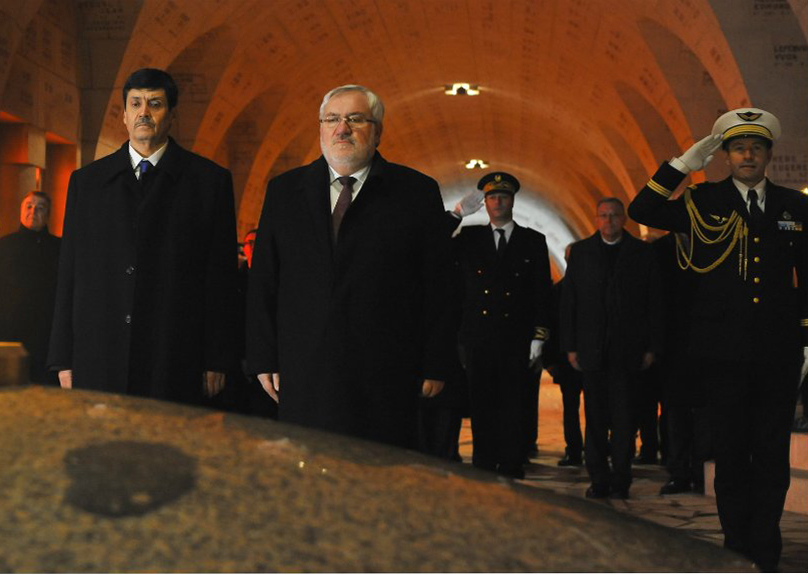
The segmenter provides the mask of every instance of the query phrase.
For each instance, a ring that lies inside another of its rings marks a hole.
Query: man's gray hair
[[[384,105],[379,96],[369,89],[360,85],[344,85],[333,89],[325,95],[321,104],[319,112],[320,118],[322,119],[325,107],[332,97],[342,93],[355,91],[363,93],[367,98],[371,113],[372,118],[381,126],[384,115]]]

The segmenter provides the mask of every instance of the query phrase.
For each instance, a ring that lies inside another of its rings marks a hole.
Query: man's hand
[[[646,352],[643,357],[643,358],[640,370],[645,370],[649,368],[653,364],[655,360],[655,355],[651,352]]]
[[[462,219],[464,217],[472,214],[478,211],[482,206],[484,195],[483,191],[475,189],[460,200],[454,208],[453,213]]]
[[[531,341],[529,356],[529,368],[534,369],[539,363],[541,356],[543,347],[545,343],[545,341],[535,339]]]
[[[264,373],[256,375],[263,388],[277,404],[279,400],[280,376],[279,373]]]
[[[568,352],[567,356],[570,364],[576,371],[582,371],[579,365],[577,357],[577,352]]]
[[[72,389],[72,370],[63,370],[58,372],[58,376],[60,385],[62,389]]]
[[[444,386],[444,382],[439,380],[425,379],[422,384],[422,388],[421,395],[424,397],[430,398],[435,396],[439,394],[442,390]]]
[[[722,139],[721,134],[717,134],[708,136],[692,145],[684,154],[677,159],[687,168],[687,172],[703,170],[710,162],[713,158],[713,154],[721,145]],[[673,167],[680,169],[678,165]]]
[[[225,373],[208,371],[203,374],[203,392],[206,397],[212,397],[221,392],[225,385]]]
[[[803,350],[804,354],[804,358],[801,370],[800,380],[797,385],[803,384],[803,381],[808,373],[808,347],[804,347]]]

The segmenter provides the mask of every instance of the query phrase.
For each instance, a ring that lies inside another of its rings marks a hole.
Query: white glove
[[[717,134],[708,136],[693,145],[681,156],[675,159],[670,163],[673,167],[684,173],[695,171],[703,170],[711,161],[715,152],[721,145],[722,138],[721,134]]]
[[[545,343],[545,341],[535,339],[531,341],[529,357],[529,367],[534,367],[538,362],[541,356],[543,346]]]
[[[475,189],[460,200],[454,208],[453,213],[457,215],[461,219],[478,211],[482,206],[484,195],[483,191]]]
[[[808,371],[808,347],[804,347],[803,350],[804,354],[804,358],[803,363],[801,369],[801,373],[799,383],[798,385],[803,384],[803,380],[804,380]]]

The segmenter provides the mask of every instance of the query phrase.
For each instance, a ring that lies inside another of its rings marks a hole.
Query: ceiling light
[[[468,169],[484,169],[488,167],[488,163],[486,161],[479,159],[471,159],[464,165]]]
[[[472,96],[479,95],[479,86],[466,83],[455,83],[450,85],[445,85],[445,94],[450,95],[467,95]]]

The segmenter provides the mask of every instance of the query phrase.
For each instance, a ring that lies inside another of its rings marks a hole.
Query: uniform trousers
[[[491,470],[496,469],[505,474],[519,476],[522,472],[525,453],[524,449],[527,421],[527,410],[525,406],[528,397],[529,375],[529,341],[522,344],[499,340],[487,345],[465,346],[466,368],[470,392],[470,405],[473,441],[473,466]]]
[[[751,558],[763,570],[774,570],[779,561],[782,545],[779,524],[790,480],[790,434],[795,410],[801,356],[797,353],[794,357],[777,359],[767,358],[750,361],[720,361],[704,362],[702,383],[708,388],[715,460],[715,486],[717,508],[725,539],[724,546]]]
[[[585,448],[586,467],[593,484],[599,487],[615,490],[627,490],[631,484],[631,466],[634,450],[632,395],[632,383],[636,377],[614,362],[608,362],[601,371],[583,371],[584,404],[586,421],[585,440]],[[609,464],[609,455],[611,455],[611,471]]]

